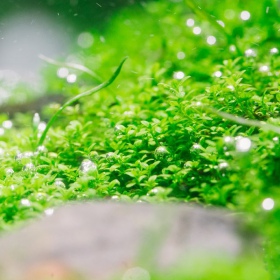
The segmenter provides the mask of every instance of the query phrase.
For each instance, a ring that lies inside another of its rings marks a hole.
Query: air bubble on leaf
[[[279,52],[278,48],[275,47],[270,49],[270,54],[273,55],[277,55]]]
[[[201,34],[201,30],[202,31],[200,27],[195,27],[193,28],[193,32],[196,36],[197,35]]]
[[[66,187],[62,180],[58,179],[56,179],[54,183],[55,186],[59,188],[65,188]]]
[[[244,54],[245,54],[246,57],[256,57],[256,53],[255,50],[251,49],[247,49]]]
[[[219,162],[218,169],[220,170],[224,170],[228,168],[229,166],[227,162],[221,162],[220,164]]]
[[[174,72],[173,77],[175,79],[180,80],[184,78],[185,77],[185,73],[181,71],[176,71],[178,72]]]
[[[62,67],[58,69],[57,72],[57,76],[60,78],[65,78],[69,75],[69,71],[68,68]]]
[[[36,194],[36,199],[39,200],[39,201],[47,198],[47,195],[44,193],[39,192],[39,193]]]
[[[262,72],[268,72],[270,70],[269,66],[265,65],[263,65],[259,67],[259,71]]]
[[[43,132],[45,129],[47,124],[44,122],[39,122],[38,126],[38,130],[39,132]]]
[[[76,74],[69,74],[66,79],[68,83],[75,83],[77,79],[77,78]]]
[[[28,164],[24,165],[23,170],[24,171],[31,173],[36,171],[36,169],[33,163],[26,163]]]
[[[199,153],[202,147],[200,147],[202,146],[196,143],[194,144],[193,144],[190,150],[192,153],[197,154]]]
[[[9,168],[5,169],[5,172],[7,176],[11,176],[15,173],[14,172],[13,168]]]
[[[157,160],[158,159],[162,159],[166,157],[167,155],[168,157],[169,152],[165,146],[160,146],[158,147],[157,147],[154,153]]]
[[[11,129],[13,125],[13,122],[11,120],[7,120],[2,123],[3,128],[7,129]]]
[[[186,26],[191,27],[193,27],[195,23],[194,19],[190,18],[186,20]]]
[[[222,76],[222,72],[221,71],[217,71],[213,73],[213,76],[219,78]]]
[[[206,41],[208,41],[206,42],[210,45],[214,45],[216,42],[216,37],[215,37],[211,35],[212,36],[208,36]]]
[[[83,160],[80,166],[80,171],[85,174],[88,173],[92,172],[97,171],[97,165],[93,162],[91,160],[85,159],[87,160]]]
[[[52,216],[54,212],[54,209],[53,208],[49,208],[44,211],[44,212],[46,216]]]
[[[245,137],[241,137],[236,140],[236,150],[239,152],[247,152],[251,149],[252,143],[250,139]]]
[[[234,91],[235,89],[236,88],[232,85],[227,85],[229,86],[225,87],[231,91]]]
[[[31,205],[31,202],[27,199],[21,199],[21,205],[28,207],[32,206]]]
[[[265,198],[262,203],[262,207],[264,210],[269,211],[273,209],[274,208],[274,204],[275,204],[273,199],[271,198]]]
[[[119,200],[119,196],[117,195],[113,195],[111,198],[111,200]]]
[[[3,136],[5,133],[5,129],[0,127],[0,136]]]
[[[11,186],[10,184],[10,188],[13,192],[16,188],[16,186],[12,184]]]
[[[273,141],[278,143],[279,142],[279,138],[277,137],[273,137],[272,139]]]
[[[219,20],[217,20],[217,23],[223,27],[225,27],[225,23],[223,21]]]
[[[251,16],[250,12],[249,12],[245,10],[246,11],[242,11],[240,14],[240,18],[244,21],[245,21],[249,20]]]

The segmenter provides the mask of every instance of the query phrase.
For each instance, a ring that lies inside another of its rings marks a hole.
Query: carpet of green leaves
[[[176,1],[156,1],[123,10],[110,20],[105,36],[92,31],[95,41],[91,48],[84,50],[78,49],[73,53],[80,62],[106,80],[112,75],[122,58],[130,56],[121,73],[113,85],[67,108],[49,131],[44,147],[34,153],[25,153],[36,151],[40,126],[31,114],[17,114],[13,121],[15,125],[0,136],[1,157],[0,176],[1,191],[0,226],[2,230],[55,206],[71,200],[100,199],[141,202],[187,202],[225,207],[234,211],[246,213],[246,217],[265,237],[265,264],[274,279],[280,279],[280,248],[279,243],[280,229],[280,193],[279,189],[280,155],[279,131],[280,123],[280,96],[279,79],[280,71],[279,40],[280,35],[279,4],[274,0],[250,1],[193,1]],[[85,73],[70,69],[78,78],[76,83],[70,84],[56,76],[57,67],[49,66],[45,72],[49,92],[63,92],[70,98],[100,83]],[[48,106],[42,113],[42,119],[50,119],[58,107]],[[201,29],[201,34],[195,35],[192,27],[186,26],[186,20],[191,18]],[[269,197],[274,203],[272,210],[264,210],[262,202]],[[251,16],[247,21],[240,19],[240,13],[244,10],[249,11]],[[86,171],[80,168],[83,159],[93,162]],[[244,119],[221,116],[216,110],[239,116]],[[215,36],[217,42],[211,46],[207,43],[207,36]],[[250,147],[244,150],[240,145],[245,141]],[[222,27],[215,20],[222,20],[226,27]],[[1,122],[9,117],[1,115]]]

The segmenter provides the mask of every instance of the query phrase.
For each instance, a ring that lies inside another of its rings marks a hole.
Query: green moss
[[[254,1],[238,2],[227,1],[217,2],[163,1],[144,4],[135,10],[126,9],[110,20],[106,33],[101,36],[94,31],[95,44],[88,50],[75,50],[83,64],[103,79],[111,75],[113,69],[125,55],[130,57],[116,82],[109,87],[67,107],[50,129],[43,148],[36,152],[38,140],[41,145],[44,139],[41,123],[32,121],[32,115],[16,115],[13,127],[0,136],[1,158],[0,175],[1,229],[17,224],[50,208],[70,200],[103,199],[155,202],[180,201],[224,207],[244,214],[267,240],[265,261],[269,270],[276,280],[280,277],[278,244],[280,199],[279,192],[280,151],[279,147],[279,84],[280,56],[276,49],[279,38],[279,12],[275,1],[263,0],[256,5]],[[72,85],[56,77],[56,67],[50,66],[46,72],[49,91],[66,91],[69,96],[78,95],[101,82],[85,71],[72,70],[79,76],[77,82]],[[202,29],[201,34],[193,35],[193,27],[186,26],[186,20],[191,18]],[[56,110],[51,108],[45,108],[43,119],[50,119]],[[240,13],[246,9],[252,14],[248,21],[240,20]],[[91,160],[95,165],[80,169],[82,160]],[[212,46],[207,43],[208,36],[215,36],[216,42]],[[263,205],[265,198],[271,198],[275,204]],[[223,20],[225,28],[217,24],[215,20]],[[2,115],[0,120],[5,120],[8,116]]]

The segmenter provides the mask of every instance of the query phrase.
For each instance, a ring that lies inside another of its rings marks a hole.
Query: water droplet
[[[241,137],[236,139],[236,150],[239,152],[247,152],[251,149],[252,143],[250,139],[245,137]]]
[[[274,208],[274,204],[275,204],[273,199],[271,198],[267,198],[263,200],[262,205],[263,209],[267,211],[272,210]]]
[[[262,72],[268,72],[270,70],[269,67],[270,66],[264,65],[263,65],[259,67],[259,71]]]
[[[185,75],[184,72],[180,71],[176,72],[174,72],[173,77],[174,79],[178,79],[179,80],[183,79]]]
[[[195,23],[194,19],[190,18],[191,19],[187,19],[186,22],[186,26],[191,27],[193,27]]]
[[[65,78],[69,75],[69,71],[68,68],[62,67],[60,68],[59,68],[57,72],[57,76],[60,78]]]
[[[83,160],[80,166],[80,171],[83,173],[89,173],[97,171],[97,165],[93,162],[90,160],[87,159]]]
[[[213,76],[218,78],[222,76],[222,72],[221,71],[217,71],[213,73]]]
[[[223,27],[225,27],[225,23],[223,21],[219,20],[217,20],[217,23],[221,25]]]
[[[256,57],[256,53],[255,50],[251,49],[247,49],[244,54],[245,54],[246,57]]]
[[[44,212],[46,216],[52,216],[54,212],[54,209],[53,208],[49,208],[44,211]]]
[[[154,153],[155,154],[155,158],[158,159],[162,159],[166,157],[169,153],[169,152],[165,146],[160,146],[158,147],[157,147]]]
[[[185,53],[181,51],[182,52],[178,52],[177,54],[177,58],[180,60],[184,59],[186,57]]]
[[[273,55],[277,55],[279,52],[279,50],[275,47],[270,49],[270,54]]]
[[[36,171],[36,169],[33,163],[29,162],[31,163],[26,163],[28,164],[24,165],[23,170],[27,172],[31,173]]]
[[[30,207],[31,206],[31,202],[27,199],[21,199],[21,203],[23,206]]]
[[[87,32],[85,32],[81,33],[78,37],[78,38],[77,42],[79,46],[83,48],[87,48],[91,47],[94,41],[94,39],[91,33]]]
[[[193,28],[193,32],[196,36],[197,35],[201,34],[201,30],[202,31],[200,27],[195,27]]]
[[[245,21],[249,20],[251,16],[250,12],[246,11],[242,11],[240,14],[240,18],[244,21]]]
[[[66,187],[62,180],[60,179],[56,179],[54,183],[55,186],[61,188],[65,188]]]
[[[5,172],[7,176],[12,176],[14,174],[14,170],[12,168],[9,168],[5,169]]]
[[[210,45],[214,45],[216,42],[216,37],[215,37],[211,35],[212,36],[208,36],[207,39],[207,43]]]
[[[2,123],[3,128],[7,129],[11,129],[13,125],[13,122],[11,120],[7,120]]]
[[[77,79],[77,78],[76,74],[69,74],[66,79],[68,83],[75,83]]]
[[[149,272],[147,270],[140,267],[135,267],[128,269],[124,274],[121,280],[150,280],[151,278]]]

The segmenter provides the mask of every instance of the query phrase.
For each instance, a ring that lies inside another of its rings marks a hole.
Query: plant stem
[[[92,94],[97,92],[107,87],[111,84],[112,84],[119,74],[123,65],[127,58],[127,57],[122,60],[122,61],[115,72],[114,73],[109,80],[87,91],[81,93],[75,96],[69,100],[62,106],[59,109],[52,117],[48,123],[40,138],[38,142],[38,146],[42,145],[50,128],[53,124],[61,112],[67,107],[71,105],[83,97],[92,95]]]

